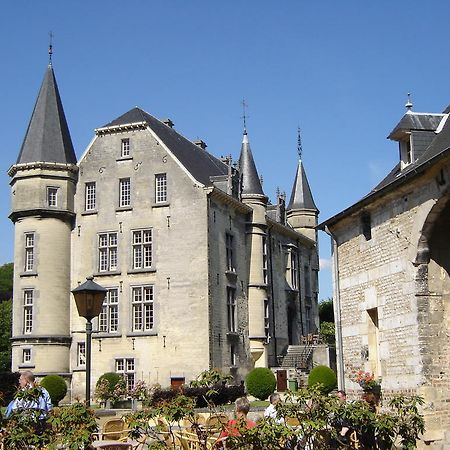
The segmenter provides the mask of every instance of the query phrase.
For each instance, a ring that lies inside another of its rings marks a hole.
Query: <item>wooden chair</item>
[[[207,432],[212,433],[214,433],[222,431],[224,427],[228,422],[229,420],[228,416],[224,413],[217,413],[219,414],[214,414],[208,417],[206,421],[205,427]]]
[[[176,441],[179,443],[181,450],[202,450],[201,442],[199,440],[196,434],[184,431],[184,432],[175,432]],[[214,437],[207,437],[206,442],[206,449],[214,449],[215,445],[218,439]]]
[[[116,443],[107,443],[98,445],[95,447],[96,449],[109,450],[132,450],[132,444],[130,443],[118,442]]]

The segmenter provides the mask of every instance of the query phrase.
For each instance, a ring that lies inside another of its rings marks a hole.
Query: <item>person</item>
[[[230,436],[240,436],[240,433],[238,428],[245,423],[245,428],[250,429],[256,426],[255,422],[247,418],[247,415],[250,409],[250,404],[249,400],[245,397],[239,397],[235,402],[235,409],[236,419],[229,420],[224,429],[220,434],[217,442],[217,446],[222,449],[226,448],[225,445],[226,439]]]
[[[341,444],[347,445],[349,444],[350,432],[350,425],[347,420],[340,418],[334,421],[334,426],[338,434],[337,439],[332,439],[331,444],[331,448],[339,448]],[[347,399],[346,392],[342,390],[337,390],[336,396],[341,404],[347,404]]]
[[[36,385],[34,374],[30,371],[25,371],[21,373],[19,380],[19,391],[14,400],[10,402],[5,413],[5,418],[9,418],[14,411],[19,410],[34,410],[39,412],[39,420],[44,422],[48,415],[48,412],[52,409],[52,405],[49,393],[44,387]],[[36,398],[22,398],[22,396],[18,394],[37,387],[39,396]]]
[[[265,410],[264,413],[264,417],[269,417],[273,419],[276,423],[280,424],[284,424],[285,422],[284,418],[280,417],[277,416],[276,404],[277,405],[281,400],[281,396],[277,393],[272,393],[269,398],[270,404]]]
[[[345,404],[347,401],[347,399],[346,392],[342,390],[338,390],[336,394],[337,398],[341,401],[340,402]]]

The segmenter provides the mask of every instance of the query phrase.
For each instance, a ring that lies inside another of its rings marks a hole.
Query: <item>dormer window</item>
[[[400,152],[401,168],[402,170],[412,162],[412,149],[410,137],[408,136],[407,140],[400,141],[399,144]]]
[[[129,138],[126,138],[121,140],[121,157],[124,158],[129,157],[130,155],[130,142]]]

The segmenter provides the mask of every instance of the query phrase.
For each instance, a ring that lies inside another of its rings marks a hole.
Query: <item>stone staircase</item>
[[[290,345],[287,350],[287,352],[282,361],[281,366],[283,368],[294,368],[303,372],[309,372],[312,367],[313,345],[309,344],[303,345]]]

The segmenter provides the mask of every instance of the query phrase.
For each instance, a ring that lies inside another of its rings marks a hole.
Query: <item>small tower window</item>
[[[412,151],[411,142],[409,138],[407,140],[399,142],[400,149],[401,169],[402,169],[411,164],[412,160]]]
[[[57,207],[58,205],[58,188],[56,187],[47,187],[47,203],[48,207]]]
[[[362,233],[364,236],[366,240],[370,240],[372,236],[371,231],[371,218],[370,213],[366,212],[362,212],[364,213],[361,216],[361,221]]]
[[[126,157],[130,156],[130,139],[128,138],[121,140],[121,157]]]
[[[32,360],[32,355],[30,347],[25,349],[23,349],[22,356],[22,363],[25,364],[30,364]]]

